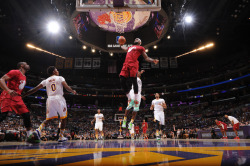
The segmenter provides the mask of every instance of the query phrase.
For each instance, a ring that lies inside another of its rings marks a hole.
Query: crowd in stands
[[[197,137],[197,131],[202,130],[211,130],[211,128],[216,128],[214,120],[216,119],[226,122],[229,128],[231,125],[229,121],[223,117],[226,114],[234,116],[240,121],[240,125],[248,125],[250,122],[250,102],[248,98],[240,101],[225,101],[220,103],[212,104],[207,102],[198,104],[195,106],[186,106],[172,107],[165,110],[165,115],[166,123],[162,135],[163,138],[188,138],[192,139]],[[69,108],[68,113],[67,127],[64,135],[70,140],[92,140],[95,138],[94,133],[94,125],[91,125],[91,119],[92,121],[97,110],[82,111]],[[8,113],[10,114],[7,119],[0,124],[0,140],[11,141],[9,140],[21,141],[25,141],[25,129],[22,124],[23,124],[22,119],[14,113]],[[105,139],[116,139],[120,132],[119,133],[120,126],[119,121],[114,121],[115,115],[124,113],[117,110],[105,110],[103,113],[105,118],[104,123],[104,129]],[[136,118],[135,125],[139,125],[141,130],[137,136],[137,138],[143,138],[141,126],[144,118],[148,123],[148,138],[155,138],[155,125],[153,121],[153,111],[146,109],[140,111]],[[36,129],[45,119],[45,108],[37,105],[32,105],[29,107],[31,114],[31,118],[34,129]],[[57,136],[59,120],[55,120],[44,128],[41,139],[44,141],[52,140],[56,140]],[[129,131],[123,129],[122,134],[124,138],[130,138]]]

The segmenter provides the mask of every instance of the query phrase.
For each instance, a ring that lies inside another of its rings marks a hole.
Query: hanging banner
[[[84,58],[84,66],[83,64],[84,69],[91,69],[92,65],[92,58]]]
[[[56,58],[56,62],[55,67],[58,69],[63,69],[64,63],[64,59],[60,58]]]
[[[170,68],[177,68],[178,66],[177,62],[177,58],[174,57],[170,57]]]
[[[73,68],[78,69],[82,69],[83,67],[83,58],[75,58],[75,67]]]
[[[65,64],[64,68],[67,69],[72,69],[73,67],[73,58],[66,58],[65,60]]]
[[[93,58],[93,69],[99,69],[100,68],[100,64],[101,62],[100,58]]]
[[[146,62],[142,62],[141,65],[141,69],[145,70],[146,69],[150,69],[151,67],[150,63]]]
[[[108,73],[117,73],[117,71],[116,60],[110,60],[108,63]]]
[[[168,68],[168,57],[161,57],[160,60],[159,64],[160,62],[160,67],[163,68]]]

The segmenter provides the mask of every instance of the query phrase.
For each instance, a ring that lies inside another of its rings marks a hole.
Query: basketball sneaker
[[[39,136],[36,131],[34,132],[27,138],[27,142],[30,143],[40,143],[41,141]]]
[[[123,120],[122,124],[122,128],[126,128],[126,125],[127,121]]]
[[[240,139],[237,135],[234,139]]]
[[[59,143],[66,142],[68,139],[65,137],[59,137],[58,142]]]
[[[131,130],[132,128],[133,123],[130,122],[128,125],[128,129]]]
[[[134,100],[131,99],[131,100],[128,105],[126,109],[126,110],[130,110],[134,105]]]

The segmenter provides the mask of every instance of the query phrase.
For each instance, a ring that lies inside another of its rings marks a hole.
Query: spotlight
[[[71,36],[69,36],[70,41],[72,39],[74,38]]]
[[[87,49],[87,46],[83,45],[85,46],[81,47],[85,50]]]
[[[156,45],[152,48],[157,49],[159,47]]]
[[[47,27],[49,32],[54,33],[58,33],[60,29],[59,23],[55,21],[52,21],[48,23]]]
[[[110,56],[113,56],[113,54],[114,53],[110,52]]]
[[[150,51],[147,49],[144,51],[147,53]]]
[[[169,35],[168,34],[167,39],[171,39],[171,36]]]
[[[191,16],[187,16],[184,18],[185,22],[189,24],[193,22],[193,17]]]
[[[93,48],[91,49],[92,53],[95,53],[97,51]]]

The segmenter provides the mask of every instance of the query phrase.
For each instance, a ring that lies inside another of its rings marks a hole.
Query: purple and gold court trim
[[[24,143],[4,142],[0,143],[0,165],[15,166],[48,166],[61,165],[65,166],[92,165],[109,165],[107,166],[116,165],[219,165],[227,166],[234,165],[250,165],[250,140],[175,140],[170,139],[161,141],[149,140],[108,140],[95,142],[93,141],[70,141],[59,145],[57,142],[43,142],[39,144],[31,145],[33,144]]]

